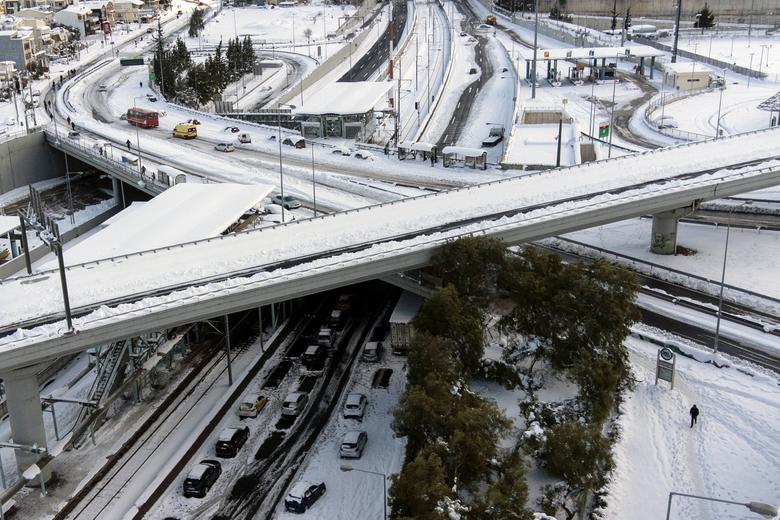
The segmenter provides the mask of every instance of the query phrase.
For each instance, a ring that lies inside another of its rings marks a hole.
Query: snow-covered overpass
[[[572,167],[369,207],[283,225],[68,267],[67,275],[76,334],[65,334],[58,274],[55,270],[0,282],[0,333],[0,374],[102,343],[328,289],[375,278],[425,265],[439,245],[462,235],[477,234],[500,238],[510,243],[519,243],[638,216],[675,210],[699,202],[780,184],[780,156],[774,143],[780,135],[779,129],[759,132]]]

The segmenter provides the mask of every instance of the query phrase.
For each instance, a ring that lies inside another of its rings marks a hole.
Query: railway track
[[[636,274],[641,284],[640,295],[677,305],[711,317],[717,317],[718,298],[705,292],[675,283],[659,277],[638,272]],[[723,300],[721,315],[723,320],[746,327],[758,333],[768,334],[780,340],[780,318],[770,313],[761,311],[733,301]],[[643,308],[643,321],[650,325],[669,331],[706,346],[712,345],[714,337],[710,331],[690,323]],[[719,338],[720,350],[780,373],[780,357],[722,336]],[[537,246],[560,255],[565,258],[578,261],[593,261],[592,257],[582,255],[549,245],[534,244]]]

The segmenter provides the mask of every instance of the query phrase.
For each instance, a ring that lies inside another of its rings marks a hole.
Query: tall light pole
[[[139,125],[135,124],[137,139],[138,163],[139,175],[142,175],[141,167],[142,157],[141,159],[140,138]],[[134,106],[136,106],[136,100],[145,98],[145,96],[138,96],[133,98]]]
[[[619,54],[616,54],[615,73],[613,80],[612,106],[611,108],[609,130],[609,139],[608,158],[611,158],[612,145],[614,130],[614,118],[615,102],[616,94],[617,74],[619,59]]]
[[[738,207],[752,203],[752,201],[745,201],[745,202],[737,206],[732,207],[729,212],[727,227],[727,231],[724,250],[724,254],[722,268],[722,273],[719,294],[717,315],[714,345],[712,350],[716,353],[718,352],[720,331],[720,327],[722,311],[723,296],[725,280],[725,276],[728,252],[730,230],[733,212]]]
[[[281,209],[281,218],[283,224],[285,221],[285,202],[283,178],[282,144],[281,123],[281,110],[278,113],[278,135],[279,157],[280,185]],[[279,103],[279,108],[285,106],[292,109],[295,106]]]
[[[383,519],[385,520],[388,518],[387,513],[387,475],[383,473],[376,472],[352,467],[353,466],[347,465],[341,465],[340,470],[344,472],[356,471],[358,472],[370,474],[382,477],[383,479]]]
[[[532,69],[532,75],[531,79],[532,85],[532,99],[536,99],[536,87],[537,65],[538,41],[538,35],[539,15],[538,13],[539,1],[535,0],[535,14],[534,37]]]
[[[750,61],[748,73],[747,87],[749,88],[750,84],[750,80],[752,75],[752,67],[753,57],[755,53],[751,51],[750,56]]]
[[[722,102],[723,92],[726,87],[726,70],[724,67],[723,72],[723,84],[720,89],[719,101],[717,117],[716,128],[716,133],[715,138],[718,139],[720,135],[720,125]]]
[[[677,60],[679,35],[681,16],[682,4],[682,0],[676,0],[677,4],[676,20],[675,27],[675,31],[673,47],[671,62],[675,64]]]
[[[312,193],[313,197],[314,217],[318,216],[317,210],[316,197],[316,193],[315,170],[314,153],[315,141],[310,141],[311,146],[312,174]]]
[[[750,511],[758,514],[766,518],[775,518],[778,514],[778,510],[777,506],[759,502],[748,502],[746,503],[715,498],[675,492],[670,492],[669,494],[666,520],[669,520],[672,502],[672,497],[677,496],[684,497],[714,502],[744,506]]]

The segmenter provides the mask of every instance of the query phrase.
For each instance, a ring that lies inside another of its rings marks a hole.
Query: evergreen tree
[[[155,82],[160,88],[162,95],[167,98],[176,96],[176,86],[177,74],[169,51],[165,48],[164,37],[159,19],[158,24],[157,33],[155,37],[155,50],[153,58],[153,68],[155,75]]]
[[[447,244],[433,257],[436,274],[441,277],[445,285],[454,284],[460,296],[466,300],[483,306],[487,303],[488,297],[495,291],[497,276],[505,264],[506,246],[501,240],[467,237]]]
[[[694,25],[694,27],[705,29],[714,27],[715,23],[715,18],[714,14],[709,7],[707,2],[705,5],[698,13],[697,19]]]
[[[405,465],[399,475],[392,477],[392,483],[389,495],[394,519],[405,518],[417,520],[446,520],[447,516],[442,512],[437,511],[436,507],[442,498],[448,496],[449,488],[445,481],[445,471],[440,457],[431,449],[426,449],[420,453],[410,462]]]
[[[256,54],[253,47],[251,38],[248,35],[244,37],[241,50],[241,55],[242,69],[244,73],[251,73],[254,69],[256,58]]]
[[[475,373],[481,364],[482,357],[484,350],[484,342],[482,326],[482,318],[477,307],[470,305],[459,297],[458,292],[452,285],[439,290],[425,302],[414,321],[415,330],[430,332],[428,333],[451,340],[456,350],[457,357],[466,375]]]
[[[609,475],[614,468],[610,441],[606,438],[595,428],[575,422],[568,422],[547,430],[545,443],[540,453],[540,458],[543,466],[553,474],[564,479],[572,492],[578,494],[600,489],[607,483]]]
[[[533,520],[533,514],[526,507],[528,496],[528,488],[525,478],[526,474],[522,455],[515,450],[502,460],[499,470],[499,476],[485,491],[469,516],[469,520]]]
[[[198,36],[202,31],[205,27],[205,23],[203,11],[199,8],[193,9],[190,19],[188,33],[190,37],[194,38]]]
[[[632,24],[631,14],[630,9],[630,5],[629,5],[626,11],[626,15],[624,21],[624,25],[623,29],[627,31],[631,26]]]

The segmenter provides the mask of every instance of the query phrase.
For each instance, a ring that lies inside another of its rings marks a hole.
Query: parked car
[[[108,88],[107,84],[105,83],[100,83],[98,89],[99,92],[107,92]]]
[[[229,126],[224,128],[224,131],[229,131],[233,133],[237,133],[240,131],[239,127],[233,126]]]
[[[235,147],[233,144],[229,143],[220,143],[215,146],[215,150],[222,152],[231,152],[235,151]]]
[[[338,330],[343,326],[345,319],[345,314],[340,310],[337,309],[332,311],[330,315],[328,324],[330,328]]]
[[[468,33],[464,31],[462,32],[460,32],[460,36],[463,37],[469,36],[468,35]]]
[[[308,401],[308,395],[301,392],[293,392],[288,394],[283,403],[281,415],[296,417],[303,411]]]
[[[356,418],[362,420],[364,416],[368,401],[366,396],[364,394],[356,393],[349,393],[346,399],[343,412],[344,418]]]
[[[8,119],[7,117],[6,124],[8,126],[14,126],[18,123],[17,122],[15,117],[9,117]]]
[[[322,345],[317,344],[308,346],[302,357],[302,363],[306,368],[310,368],[319,364],[324,360],[327,355],[327,351],[326,347]]]
[[[239,133],[238,138],[239,142],[243,144],[252,142],[251,137],[251,135],[247,133]]]
[[[272,199],[273,204],[282,205],[287,209],[291,210],[292,209],[301,208],[301,203],[295,197],[289,196],[284,196],[284,203],[282,203],[282,195],[275,195]]]
[[[496,145],[503,140],[504,136],[504,128],[499,126],[495,126],[490,128],[489,134],[482,142],[482,146],[491,147]]]
[[[383,353],[383,346],[382,342],[375,341],[371,341],[366,343],[363,349],[361,356],[362,361],[374,363],[380,361]]]
[[[340,458],[353,458],[360,459],[367,443],[367,433],[364,431],[350,431],[345,434],[342,440],[339,453]]]
[[[148,93],[147,92],[146,97],[150,102],[155,102],[159,99],[156,96],[150,93]]]
[[[218,478],[222,472],[221,465],[218,461],[208,459],[201,461],[191,469],[184,481],[183,487],[184,497],[196,497],[203,498]]]
[[[326,487],[324,482],[317,484],[304,481],[300,481],[290,491],[285,499],[285,509],[290,512],[303,513],[315,503],[326,491]]]
[[[349,148],[342,146],[337,146],[332,152],[333,154],[345,156],[349,156],[353,153],[352,152]]]
[[[232,458],[236,456],[249,437],[249,428],[246,426],[242,427],[235,426],[228,427],[221,431],[216,442],[216,456],[222,458]]]
[[[471,69],[470,67],[469,74],[472,75],[477,73],[477,69],[472,67]]]
[[[375,156],[370,152],[365,150],[357,150],[353,155],[353,157],[360,159],[367,160],[374,160]]]
[[[264,396],[256,394],[248,394],[242,399],[238,413],[240,418],[254,418],[264,409],[268,402],[268,399]]]
[[[292,136],[288,136],[283,139],[282,144],[290,146],[297,148],[306,148],[305,139],[302,137]]]
[[[80,132],[73,130],[68,132],[68,137],[71,139],[80,139],[81,135],[80,136]]]

